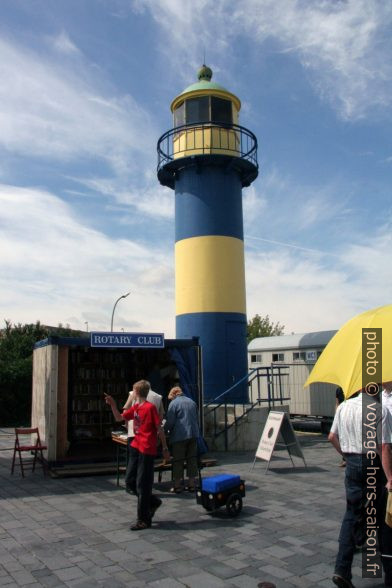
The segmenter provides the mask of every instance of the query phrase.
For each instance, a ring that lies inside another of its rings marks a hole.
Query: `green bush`
[[[12,325],[10,321],[5,320],[5,327],[0,333],[0,426],[8,426],[29,425],[31,420],[32,378],[32,361],[34,344],[39,341],[51,335],[57,335],[62,336],[80,334],[80,331],[74,331],[67,327],[45,327],[38,322],[34,324],[23,324]]]

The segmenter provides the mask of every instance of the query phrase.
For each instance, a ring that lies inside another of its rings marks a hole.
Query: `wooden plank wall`
[[[47,454],[48,461],[54,461],[57,456],[57,402],[58,372],[58,346],[49,345],[34,350],[33,357],[33,379],[32,402],[32,415],[31,422],[33,427],[38,427],[42,439],[48,447]]]
[[[57,459],[60,459],[66,456],[69,447],[68,436],[68,361],[69,347],[59,347],[58,364],[58,376],[57,399]]]

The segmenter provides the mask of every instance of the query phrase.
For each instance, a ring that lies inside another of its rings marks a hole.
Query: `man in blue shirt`
[[[184,474],[184,460],[187,464],[188,489],[192,493],[195,489],[195,479],[198,473],[197,460],[197,439],[199,436],[198,415],[197,406],[195,402],[184,395],[180,387],[176,386],[170,390],[168,397],[171,402],[167,411],[165,427],[165,431],[169,433],[169,439],[173,460],[173,487],[171,491],[177,493],[182,492],[183,488],[182,482]]]

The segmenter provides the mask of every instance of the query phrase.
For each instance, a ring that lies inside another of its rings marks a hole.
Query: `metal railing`
[[[204,418],[213,413],[213,438],[215,439],[224,434],[224,441],[225,451],[228,451],[228,432],[231,427],[235,426],[251,412],[256,407],[266,403],[269,410],[274,407],[278,402],[281,406],[284,401],[290,400],[290,397],[285,397],[283,393],[282,378],[288,377],[288,372],[281,373],[288,366],[282,365],[273,365],[266,367],[260,367],[250,370],[249,373],[224,392],[209,402],[204,404]],[[227,400],[229,393],[245,382],[247,380],[249,388],[252,388],[252,383],[255,381],[257,388],[256,398],[254,398],[253,389],[250,396],[250,401],[246,403],[235,404]],[[217,420],[218,416],[218,412],[223,406],[224,414],[224,421],[221,427]],[[263,398],[261,382],[266,377],[267,385],[267,396]],[[233,420],[229,424],[228,413],[228,408],[229,404],[232,409]],[[241,408],[241,412],[238,416],[236,411]]]
[[[158,160],[157,172],[165,166],[179,158],[196,154],[223,154],[239,158],[249,162],[258,168],[257,157],[257,138],[250,130],[238,125],[210,121],[183,125],[169,130],[160,137],[157,144]],[[183,136],[185,141],[180,142]]]

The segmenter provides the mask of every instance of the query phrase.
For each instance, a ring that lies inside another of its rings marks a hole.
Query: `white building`
[[[281,385],[283,398],[290,398],[283,403],[289,404],[290,414],[295,415],[321,417],[333,417],[335,409],[335,397],[336,385],[318,383],[304,389],[304,384],[315,363],[327,344],[337,331],[321,331],[310,333],[285,335],[257,338],[251,341],[248,346],[248,361],[250,370],[264,366],[282,366],[280,381]],[[279,390],[279,377],[275,374],[269,382],[276,397]],[[268,396],[268,387],[267,378],[263,378],[261,388],[262,399]],[[255,381],[252,385],[252,393],[254,399],[257,393]]]

